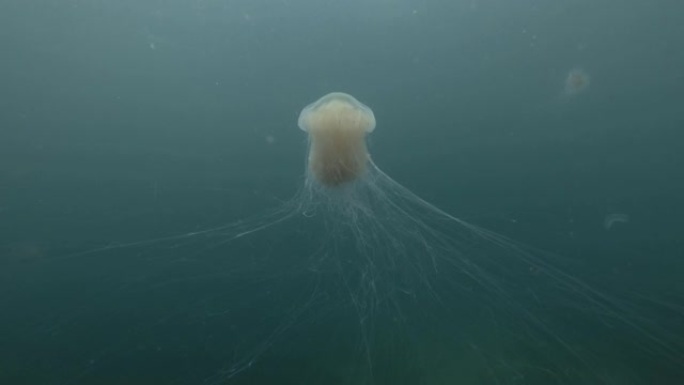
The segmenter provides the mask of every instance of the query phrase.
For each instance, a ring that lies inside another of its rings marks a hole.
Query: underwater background
[[[247,0],[5,0],[0,9],[0,384],[183,384],[216,383],[274,384],[421,383],[406,367],[396,367],[397,379],[382,381],[353,371],[362,363],[342,361],[355,351],[344,330],[335,329],[339,337],[328,337],[336,312],[304,314],[305,322],[287,328],[287,336],[273,335],[268,311],[290,306],[263,296],[270,279],[287,280],[290,293],[300,293],[295,277],[283,278],[288,256],[308,252],[315,242],[300,234],[285,248],[271,246],[271,238],[288,238],[287,232],[225,245],[221,239],[176,238],[166,242],[147,242],[222,226],[270,210],[294,195],[303,182],[307,142],[296,121],[302,107],[331,91],[349,92],[374,111],[378,126],[368,139],[375,163],[396,181],[452,215],[569,260],[578,278],[637,302],[647,299],[655,311],[628,315],[664,331],[656,337],[678,348],[641,366],[619,345],[603,344],[611,363],[603,369],[598,359],[593,383],[609,384],[684,384],[684,199],[684,48],[684,4],[678,1],[406,0],[291,1]],[[424,383],[501,384],[572,383],[554,376],[539,379],[481,373],[500,370],[484,357],[460,378],[445,378]],[[232,255],[275,256],[284,258],[253,277],[230,264]],[[590,327],[556,334],[569,343],[596,339]],[[464,322],[486,340],[490,323],[464,314]],[[525,366],[501,352],[498,363]],[[250,348],[230,343],[233,335],[242,335]],[[236,361],[241,373],[225,375]],[[292,308],[293,319],[309,307]],[[626,338],[617,327],[615,339]],[[243,313],[227,314],[233,306]]]

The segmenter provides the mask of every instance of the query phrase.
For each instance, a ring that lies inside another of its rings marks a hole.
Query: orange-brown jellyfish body
[[[334,187],[354,181],[366,171],[370,159],[365,141],[366,135],[374,130],[376,123],[372,110],[350,95],[338,92],[334,92],[326,95],[304,108],[299,117],[298,126],[309,134],[308,172],[320,184],[327,187]]]
[[[214,339],[213,324],[227,334],[215,345],[223,345],[230,360],[208,381],[213,384],[296,383],[394,385],[469,383],[605,384],[605,377],[596,368],[622,368],[638,359],[645,363],[636,373],[647,378],[661,378],[661,366],[673,374],[684,373],[681,362],[684,340],[671,338],[683,334],[681,324],[658,323],[658,314],[629,301],[623,279],[593,284],[596,270],[525,245],[461,219],[433,205],[385,174],[369,155],[365,139],[377,125],[372,110],[348,94],[331,92],[301,110],[298,126],[309,135],[307,179],[294,197],[263,214],[214,228],[173,236],[87,251],[83,255],[168,243],[191,269],[178,280],[174,269],[163,275],[163,286],[176,284],[184,291],[190,282],[197,285],[198,305],[188,308],[188,321],[200,316],[209,339]],[[572,93],[586,86],[588,79],[583,72],[571,73],[567,81]],[[604,341],[623,341],[629,360]],[[179,336],[187,332],[186,318],[179,317],[176,331]],[[669,315],[682,316],[665,302],[661,302]],[[152,313],[154,326],[169,315]],[[193,257],[207,253],[208,259],[185,258],[188,251]],[[449,168],[443,165],[439,175],[453,175]],[[206,344],[199,344],[197,354],[205,354]],[[125,268],[124,283],[130,286],[130,278]],[[199,252],[194,249],[195,241],[203,242]],[[140,363],[137,359],[129,362],[131,369]],[[180,304],[187,307],[188,300],[182,297]],[[205,376],[192,383],[208,382]],[[137,260],[139,253],[127,253]],[[166,258],[150,258],[156,263]],[[158,299],[155,291],[149,301]],[[590,334],[574,333],[586,329]]]

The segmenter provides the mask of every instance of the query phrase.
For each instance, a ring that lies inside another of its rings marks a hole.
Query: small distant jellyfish
[[[614,214],[609,214],[605,216],[603,225],[606,230],[611,230],[612,227],[617,223],[625,223],[629,222],[629,217],[627,214],[619,213],[612,213]]]
[[[570,71],[566,76],[564,90],[566,95],[572,96],[580,93],[588,87],[590,83],[590,77],[586,72],[581,69],[575,68]]]
[[[266,143],[270,145],[274,144],[276,142],[276,138],[272,135],[267,135],[265,138]]]

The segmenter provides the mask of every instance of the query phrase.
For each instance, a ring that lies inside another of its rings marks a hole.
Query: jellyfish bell
[[[565,95],[569,96],[573,96],[578,94],[584,91],[590,84],[591,80],[589,75],[583,70],[579,68],[575,68],[570,70],[566,76],[564,86],[564,91]]]
[[[334,187],[355,180],[366,171],[369,157],[365,140],[367,134],[375,129],[376,122],[372,110],[348,94],[337,92],[326,95],[303,109],[298,120],[299,127],[309,135],[308,171],[315,180],[325,186]]]
[[[607,214],[604,218],[603,225],[606,230],[611,230],[617,224],[625,224],[629,222],[629,215],[624,213],[613,213]]]

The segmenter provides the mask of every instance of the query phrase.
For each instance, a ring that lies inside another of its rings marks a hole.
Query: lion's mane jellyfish
[[[135,368],[145,359],[171,373],[168,383],[381,385],[452,384],[614,384],[616,372],[638,384],[663,383],[683,372],[682,325],[657,323],[661,308],[675,319],[682,313],[665,301],[641,297],[638,303],[621,282],[597,279],[595,269],[524,245],[453,216],[426,201],[385,174],[369,155],[366,138],[377,126],[372,110],[347,93],[329,93],[301,110],[298,125],[308,135],[307,177],[295,196],[267,213],[226,225],[177,236],[109,247],[84,253],[89,256],[119,251],[131,266],[141,253],[129,253],[130,248],[154,249],[157,245],[172,244],[136,271],[116,258],[107,259],[123,267],[122,287],[143,287],[134,295],[124,291],[127,311],[129,298],[151,306],[144,311],[151,331],[145,342],[165,355],[126,358],[134,349],[121,348],[124,354],[109,353],[113,348],[102,348],[105,354],[122,361],[102,368]],[[125,325],[105,335],[127,335],[134,347],[142,344],[125,317],[116,318]],[[572,92],[587,85],[584,73],[572,73],[568,80]],[[173,364],[187,359],[195,356],[192,370]],[[89,381],[98,368],[90,365],[82,377]],[[102,301],[99,293],[97,299],[111,315],[111,301]],[[64,333],[63,345],[77,339]],[[139,277],[131,281],[131,270]]]

